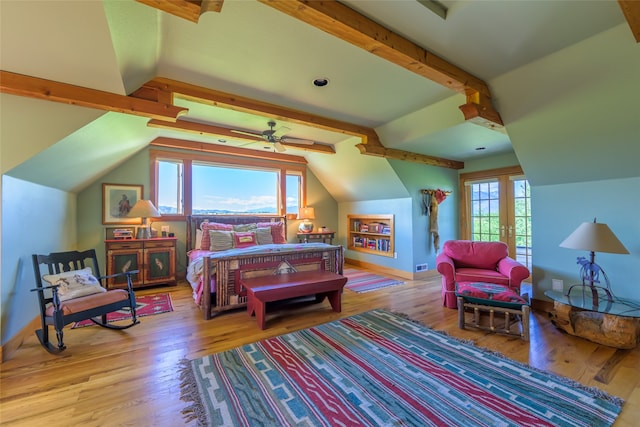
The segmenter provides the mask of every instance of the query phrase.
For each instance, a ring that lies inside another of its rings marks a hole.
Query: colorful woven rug
[[[621,410],[623,401],[594,388],[587,388],[574,381],[535,369],[422,326],[404,317],[382,310],[368,312],[190,361],[181,361],[182,399],[192,403],[183,411],[188,421],[196,419],[199,425],[214,426],[393,426],[399,425],[412,426],[610,426]]]
[[[136,296],[136,311],[137,317],[143,317],[173,311],[173,307],[170,295],[169,293],[153,295]],[[109,323],[131,318],[130,310],[124,309],[107,314],[107,320]],[[87,319],[80,322],[76,322],[71,328],[77,328],[95,325],[91,320]]]
[[[372,291],[391,286],[403,284],[403,282],[390,278],[370,273],[366,271],[350,268],[346,268],[342,271],[344,276],[348,277],[348,281],[344,288],[346,288],[356,292],[361,293]]]

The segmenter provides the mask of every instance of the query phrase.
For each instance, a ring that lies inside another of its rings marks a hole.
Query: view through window
[[[156,180],[157,206],[161,214],[168,216],[194,214],[297,214],[304,200],[304,167],[289,166],[283,167],[261,167],[253,162],[245,164],[238,162],[229,165],[188,159],[174,159],[156,158]]]

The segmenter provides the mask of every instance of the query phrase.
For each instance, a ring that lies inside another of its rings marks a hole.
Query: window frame
[[[187,216],[192,215],[192,169],[193,163],[208,164],[215,166],[222,166],[237,167],[249,169],[275,171],[278,177],[279,185],[277,192],[278,198],[277,215],[290,217],[295,215],[286,213],[286,175],[295,175],[300,177],[299,202],[300,207],[306,206],[307,195],[306,182],[306,164],[300,164],[281,161],[274,161],[206,153],[160,150],[151,150],[150,151],[150,199],[157,207],[158,195],[158,161],[182,162],[183,178],[182,182],[183,186],[182,192],[183,196],[183,214],[162,214],[162,221],[185,221]]]

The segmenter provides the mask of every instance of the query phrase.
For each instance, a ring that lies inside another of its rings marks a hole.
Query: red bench
[[[312,295],[316,294],[316,301],[321,302],[326,296],[335,312],[341,312],[341,297],[343,288],[347,281],[346,277],[327,271],[306,271],[286,274],[272,275],[241,279],[240,283],[247,291],[247,311],[250,316],[255,313],[257,322],[261,329],[265,329],[265,306],[267,302],[279,301],[286,299]]]

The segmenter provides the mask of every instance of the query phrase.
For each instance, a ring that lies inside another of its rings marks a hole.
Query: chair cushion
[[[128,299],[129,295],[127,291],[122,289],[117,289],[98,294],[94,294],[65,301],[60,304],[64,315],[66,316],[77,313],[97,307]],[[53,305],[49,305],[45,311],[47,316],[52,316],[54,312],[54,308]]]
[[[473,268],[458,268],[455,272],[456,281],[461,282],[483,282],[504,285],[509,285],[509,277],[504,276],[500,272],[492,270]]]
[[[500,260],[508,256],[508,246],[502,242],[481,242],[462,240],[453,240],[445,242],[443,249],[443,253],[453,259],[457,269],[463,267],[478,268],[492,270],[497,270],[497,265]]]
[[[526,300],[524,299],[510,288],[499,284],[483,282],[458,282],[456,286],[456,295],[462,297],[465,301],[482,305],[519,309],[523,304],[528,304]]]
[[[93,276],[91,267],[87,267],[81,270],[74,270],[57,274],[44,275],[42,278],[51,285],[58,285],[58,294],[61,301],[64,301],[88,295],[106,292],[106,290],[101,286],[99,281]]]

